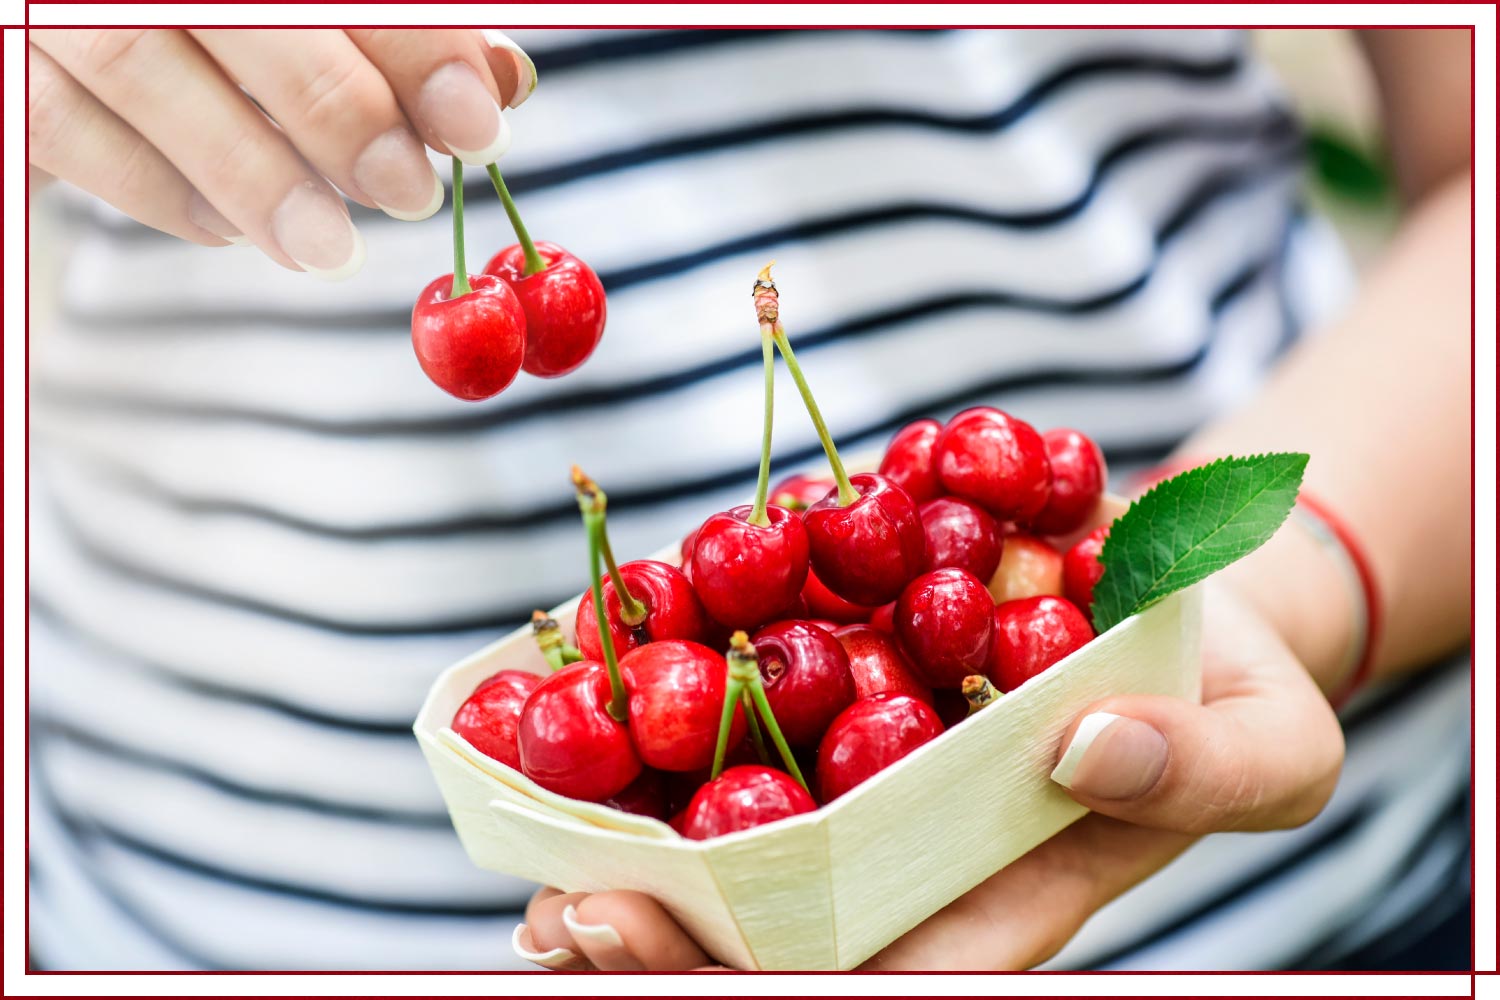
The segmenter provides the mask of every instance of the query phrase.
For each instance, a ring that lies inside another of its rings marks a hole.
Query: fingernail
[[[1052,780],[1071,790],[1099,799],[1124,800],[1138,798],[1157,783],[1167,763],[1168,747],[1166,739],[1158,730],[1144,722],[1104,712],[1096,712],[1083,718],[1051,775]]]
[[[251,242],[205,198],[195,190],[189,198],[188,213],[189,219],[196,225],[236,246],[247,246]]]
[[[379,135],[360,154],[352,167],[355,183],[387,214],[402,221],[419,221],[430,217],[441,207],[445,193],[443,183],[429,162],[423,145],[408,128],[398,127]]]
[[[476,166],[486,166],[499,160],[510,144],[510,131],[498,104],[472,68],[464,62],[451,62],[433,72],[424,84],[418,97],[418,111],[426,125],[464,163]]]
[[[561,969],[577,963],[579,957],[569,949],[559,947],[543,952],[534,951],[529,947],[531,943],[527,925],[522,923],[515,927],[511,941],[511,945],[516,955],[524,960],[551,969]]]
[[[503,32],[496,29],[482,29],[483,36],[491,47],[505,50],[514,56],[518,67],[519,73],[517,89],[507,107],[516,108],[523,104],[536,89],[537,81],[537,71],[533,61],[520,45]]]
[[[587,950],[594,965],[612,971],[639,971],[645,968],[625,947],[622,939],[616,930],[608,924],[584,924],[579,921],[574,905],[568,905],[563,912],[563,922],[576,941],[594,946]]]
[[[272,233],[286,254],[312,276],[329,281],[343,280],[358,272],[365,260],[365,246],[361,235],[353,225],[341,201],[312,181],[306,181],[295,186],[286,196],[273,214],[271,222]]]

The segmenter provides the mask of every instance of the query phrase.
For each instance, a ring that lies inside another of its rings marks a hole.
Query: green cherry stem
[[[629,628],[635,628],[643,623],[647,615],[647,609],[644,603],[633,597],[627,588],[612,552],[607,532],[607,522],[602,520],[601,527],[602,555],[606,569],[621,605],[620,618]]]
[[[711,778],[716,778],[722,769],[734,707],[747,692],[788,770],[806,791],[808,786],[781,731],[764,691],[758,664],[758,654],[745,632],[739,630],[733,634],[727,658],[728,670],[724,711],[722,715]]]
[[[604,515],[607,500],[605,494],[575,466],[572,471],[577,498],[587,532],[590,556],[590,577],[600,643],[611,686],[612,697],[607,709],[611,717],[622,723],[628,720],[628,696],[620,674],[602,597],[602,558]]]
[[[504,181],[497,164],[492,163],[487,168],[487,172],[498,195],[524,253],[526,264],[523,274],[527,276],[537,273],[545,269],[547,263],[540,255],[522,220],[518,209]]]
[[[741,701],[747,721],[748,728],[759,759],[763,765],[770,766],[771,759],[766,746],[759,723],[754,712],[753,700],[746,689],[741,696]]]
[[[968,715],[972,715],[993,703],[1000,698],[1000,693],[987,678],[981,675],[972,675],[964,678],[961,687],[961,692],[969,705]]]
[[[456,299],[472,291],[468,278],[466,267],[463,210],[463,163],[456,157],[452,157],[453,202],[452,207],[454,271],[450,299]]]
[[[747,523],[762,527],[769,527],[770,521],[766,512],[768,498],[770,466],[774,419],[774,376],[775,372],[773,330],[778,314],[778,304],[774,282],[770,279],[770,268],[774,265],[774,261],[762,268],[753,286],[752,295],[761,332],[764,380],[763,431],[757,486],[753,508]]]
[[[571,663],[577,662],[583,659],[582,653],[575,647],[567,643],[558,622],[544,611],[538,610],[533,612],[531,621],[534,638],[544,658],[552,671],[556,671]]]
[[[779,294],[770,275],[771,265],[767,265],[758,275],[754,290],[758,318],[762,324],[763,337],[767,332],[780,351],[794,380],[823,447],[838,487],[839,506],[848,506],[858,499],[858,495],[853,488],[816,401],[797,361],[779,316]]]

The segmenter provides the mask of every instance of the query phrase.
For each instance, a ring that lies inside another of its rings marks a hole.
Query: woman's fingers
[[[470,165],[485,166],[498,160],[509,147],[510,131],[501,109],[508,97],[501,92],[487,59],[488,45],[477,32],[466,29],[349,29],[347,34],[386,78],[410,121],[427,143],[442,152],[449,152]]]
[[[644,970],[679,971],[700,968],[712,960],[653,898],[637,892],[620,890],[595,894],[565,893],[546,888],[537,893],[527,908],[525,937],[518,933],[520,944],[531,944],[531,952],[522,956],[539,962],[533,955],[547,954],[553,968],[570,962],[557,954],[560,948],[604,971],[635,971]]]
[[[194,29],[191,34],[226,72],[239,82],[280,126],[305,159],[351,197],[401,220],[415,221],[429,217],[441,207],[445,188],[428,160],[425,147],[412,130],[385,78],[343,31],[335,29],[307,29],[294,32],[269,29]]]
[[[238,235],[238,230],[199,196],[184,176],[135,130],[89,93],[47,54],[33,45],[28,45],[28,135],[31,166],[87,190],[138,221],[169,234],[206,246],[222,246]]]
[[[1197,834],[1223,830],[1263,830],[1301,825],[1317,814],[1333,791],[1342,764],[1343,738],[1336,717],[1313,680],[1269,628],[1246,606],[1220,587],[1206,589],[1204,619],[1205,705],[1154,696],[1119,696],[1092,705],[1065,735],[1053,779],[1069,789],[1075,799],[1097,812],[1145,826]]]
[[[31,38],[77,80],[169,159],[194,187],[234,225],[275,260],[332,281],[349,277],[364,263],[364,244],[336,191],[307,165],[285,136],[243,96],[206,53],[184,32],[173,30],[61,29],[32,31]]]

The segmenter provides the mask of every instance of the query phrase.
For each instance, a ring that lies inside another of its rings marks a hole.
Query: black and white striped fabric
[[[1327,234],[1297,209],[1298,132],[1280,96],[1239,35],[1215,31],[609,32],[516,31],[540,68],[539,93],[511,117],[515,144],[502,165],[535,234],[571,248],[598,268],[610,294],[609,333],[592,361],[563,381],[525,378],[488,403],[459,404],[428,384],[411,356],[408,313],[417,290],[451,266],[446,214],[415,226],[354,208],[369,245],[365,271],[333,287],[281,270],[249,250],[188,248],[79,198],[57,212],[54,310],[37,309],[33,346],[31,929],[35,957],[46,968],[483,968],[516,966],[507,938],[532,887],[469,865],[408,729],[428,685],[443,667],[583,586],[584,549],[566,471],[576,461],[609,489],[616,551],[645,555],[752,490],[759,432],[759,344],[746,293],[756,269],[775,257],[787,324],[841,446],[873,450],[904,420],[989,402],[1044,426],[1075,425],[1102,442],[1117,473],[1157,458],[1201,422],[1248,395],[1277,356],[1348,289]],[[1458,663],[1368,707],[1351,730],[1349,772],[1328,815],[1298,832],[1213,838],[1093,920],[1056,964],[1133,968],[1246,968],[1332,961],[1423,912],[1466,855],[1467,671]],[[475,171],[466,198],[471,263],[513,241],[489,183]],[[785,378],[776,440],[777,474],[817,463],[821,451]]]

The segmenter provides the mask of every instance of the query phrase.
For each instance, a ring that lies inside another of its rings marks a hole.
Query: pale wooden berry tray
[[[1177,593],[1118,626],[840,798],[813,813],[708,841],[684,840],[664,822],[558,796],[479,752],[448,727],[454,713],[481,680],[500,669],[548,670],[526,626],[452,666],[437,679],[413,727],[469,857],[477,866],[571,891],[638,890],[654,896],[718,960],[736,968],[767,970],[852,969],[937,910],[1074,822],[1087,812],[1049,779],[1065,728],[1091,702],[1118,694],[1158,694],[1197,700],[1200,695],[1200,595],[1197,587]],[[577,599],[552,612],[570,636]],[[653,557],[677,565],[676,545]]]

